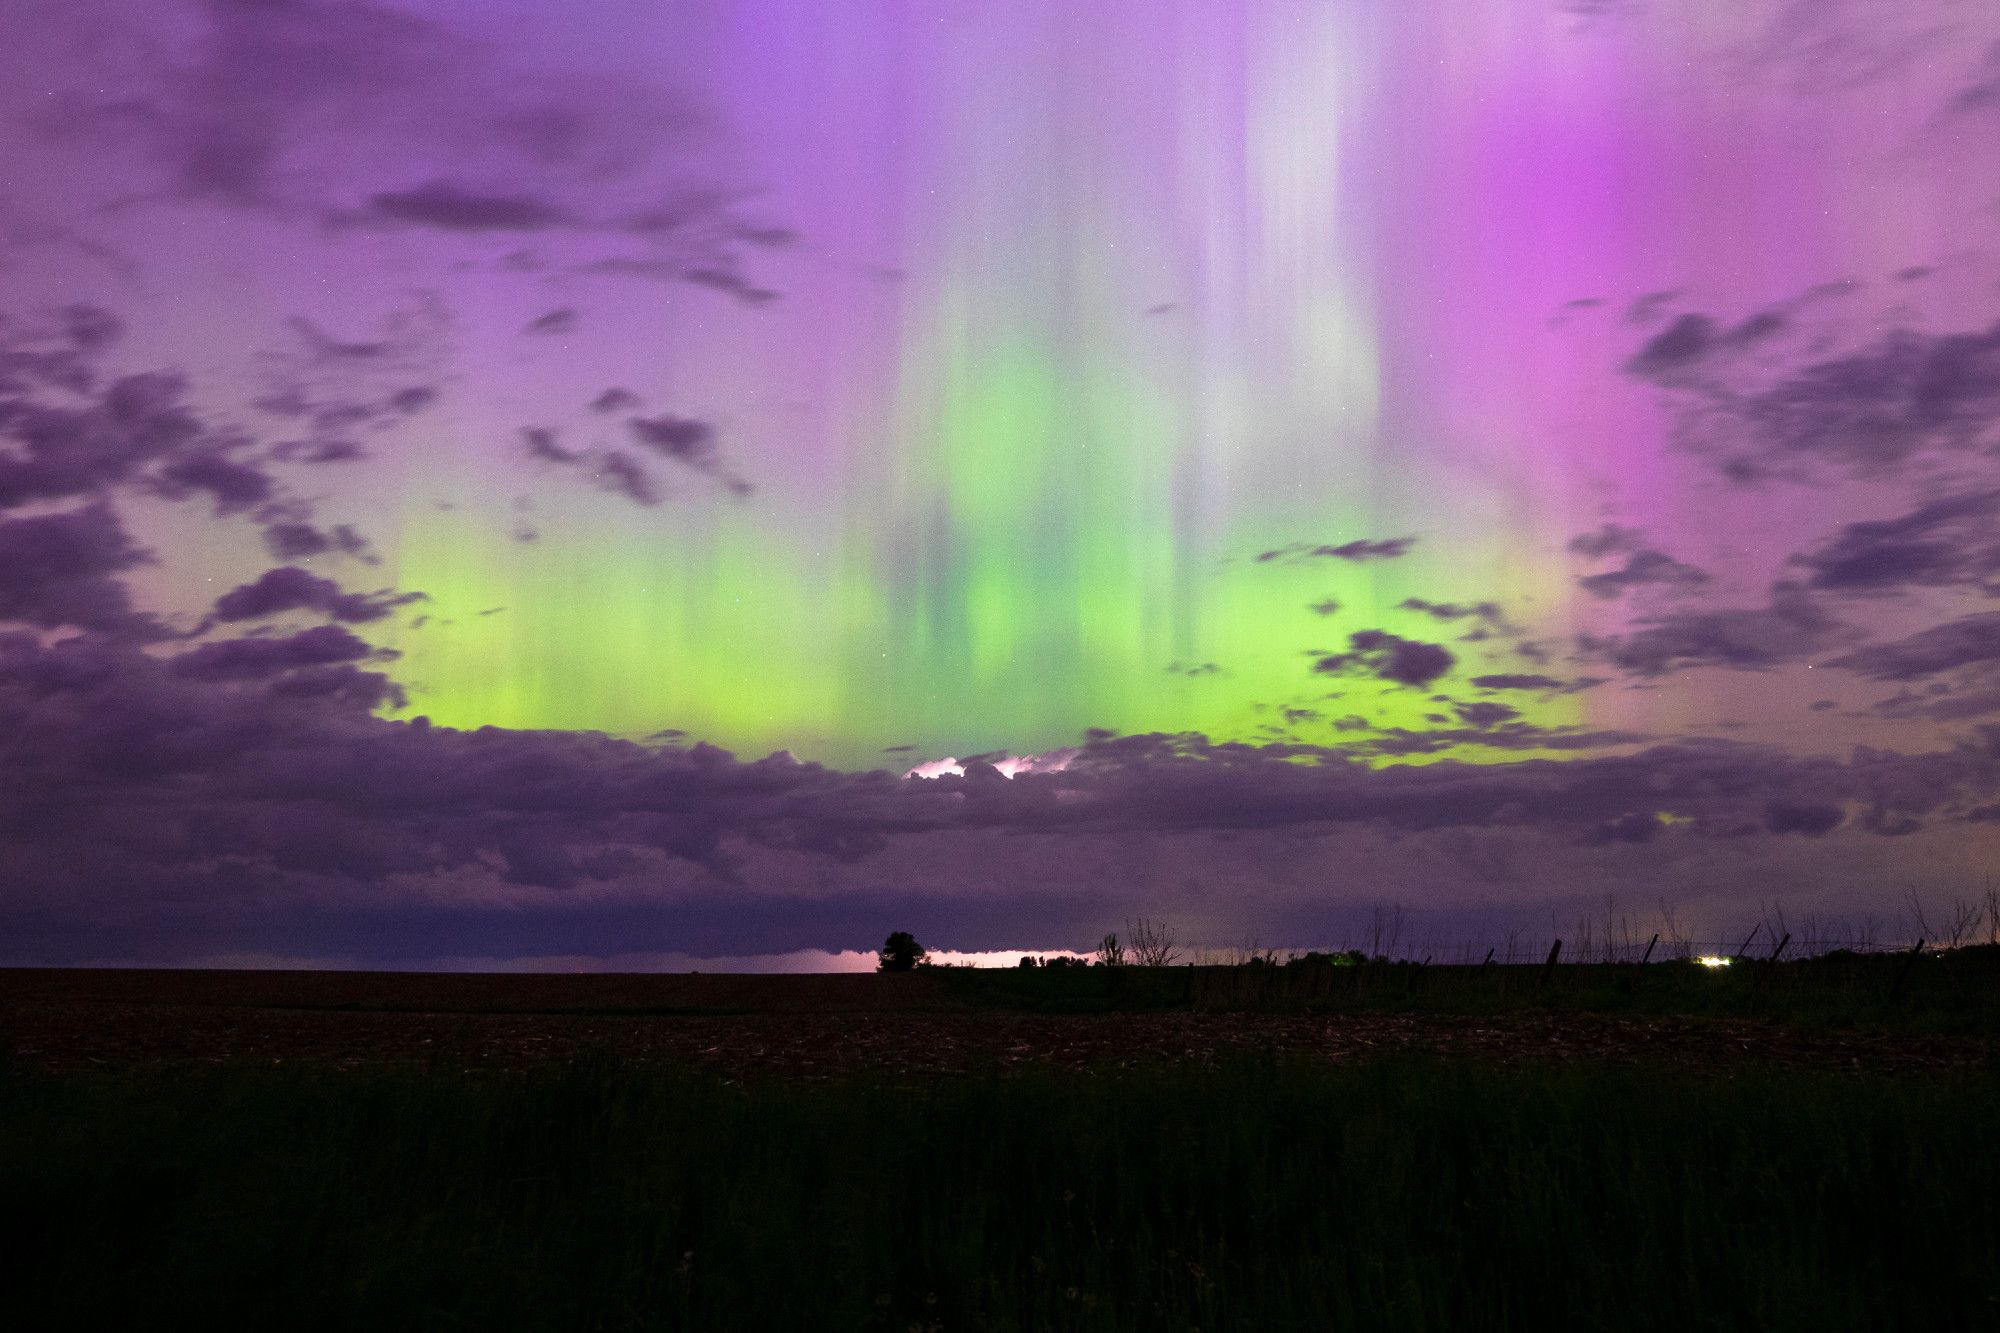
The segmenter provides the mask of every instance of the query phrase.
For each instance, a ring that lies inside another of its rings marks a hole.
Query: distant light
[[[1699,965],[1709,968],[1722,968],[1730,966],[1733,960],[1729,957],[1710,955],[1705,955],[1694,959]]]

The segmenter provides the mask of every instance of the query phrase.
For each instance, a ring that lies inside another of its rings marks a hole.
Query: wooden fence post
[[[1783,936],[1760,972],[1755,990],[1761,991],[1771,975],[1791,937],[1789,932]]]
[[[1562,945],[1561,938],[1556,938],[1547,958],[1541,977],[1541,984],[1546,987],[1552,979]]]

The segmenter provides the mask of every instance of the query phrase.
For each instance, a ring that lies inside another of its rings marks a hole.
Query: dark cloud
[[[345,524],[336,525],[329,531],[304,521],[278,521],[266,525],[263,534],[265,546],[275,558],[286,561],[304,559],[333,552],[368,564],[379,563],[370,544],[353,526]]]
[[[1713,349],[1720,337],[1720,331],[1715,321],[1703,314],[1691,313],[1679,316],[1663,330],[1649,339],[1625,365],[1627,373],[1649,380],[1663,380],[1696,363]]]
[[[732,494],[743,496],[751,493],[754,487],[722,464],[716,445],[714,429],[709,423],[694,419],[662,414],[651,418],[635,417],[628,420],[627,427],[638,442],[649,449],[691,469],[714,477]]]
[[[1663,314],[1667,306],[1680,294],[1676,290],[1662,290],[1646,293],[1634,299],[1626,308],[1625,319],[1629,324],[1642,326],[1654,322]]]
[[[107,505],[97,504],[72,512],[0,519],[0,623],[13,622],[48,629],[70,627],[116,633],[139,633],[150,629],[152,621],[133,610],[126,587],[116,576],[150,560],[147,554],[134,545],[115,513]]]
[[[1621,755],[1587,753],[1638,739],[1504,723],[1445,736],[1389,732],[1356,753],[1305,745],[1214,743],[1196,735],[1091,735],[1068,764],[1002,778],[985,762],[931,781],[835,771],[780,755],[748,763],[705,744],[653,746],[587,733],[456,730],[371,716],[395,691],[366,665],[385,656],[337,625],[294,636],[214,643],[165,660],[89,635],[50,646],[29,635],[0,636],[0,924],[12,959],[100,957],[133,947],[186,955],[258,947],[319,951],[341,938],[363,959],[464,953],[470,938],[519,953],[632,949],[636,922],[661,946],[750,951],[839,943],[823,932],[862,926],[879,935],[884,891],[927,902],[955,943],[996,948],[1041,921],[1049,866],[1079,867],[1065,912],[1110,909],[1157,878],[1129,849],[1156,848],[1178,866],[1242,864],[1245,843],[1214,841],[1259,832],[1289,835],[1260,844],[1256,874],[1273,873],[1266,855],[1295,844],[1297,883],[1325,910],[1323,868],[1330,848],[1362,849],[1385,837],[1426,876],[1468,838],[1498,838],[1528,856],[1509,882],[1539,893],[1561,849],[1710,840],[1703,876],[1746,901],[1769,891],[1745,845],[1779,833],[1842,837],[1843,809],[1867,810],[1866,835],[1977,815],[2000,791],[2000,729],[1944,752],[1814,760],[1728,742],[1670,744]],[[1454,745],[1577,752],[1571,759],[1379,766],[1363,758],[1434,753]],[[983,917],[966,916],[934,885],[976,878]]]
[[[182,376],[163,373],[132,374],[108,379],[101,374],[100,353],[116,339],[115,320],[91,307],[72,307],[60,316],[59,333],[33,326],[0,325],[0,447],[0,510],[31,503],[94,495],[135,480],[148,468],[177,465],[193,468],[196,480],[204,476],[204,460],[221,458],[235,443],[212,430],[187,404],[188,384]]]
[[[1773,375],[1723,340],[1676,361],[1671,354],[1695,341],[1691,332],[1650,360],[1642,350],[1639,370],[1676,393],[1688,411],[1682,437],[1691,446],[1714,457],[1725,476],[1742,483],[1772,479],[1809,480],[1827,469],[1863,477],[1883,476],[1921,460],[1933,464],[1972,457],[1994,447],[2000,431],[2000,322],[1980,331],[1934,334],[1899,329],[1858,350],[1827,356],[1808,343],[1811,358]],[[1677,368],[1671,374],[1645,371],[1661,354]],[[1801,301],[1820,299],[1810,292]]]
[[[1565,682],[1547,675],[1527,673],[1499,673],[1472,677],[1469,683],[1478,688],[1492,690],[1556,691],[1564,688]]]
[[[524,332],[533,335],[555,335],[566,334],[574,330],[578,321],[578,312],[572,308],[565,307],[546,312],[532,320],[525,327]]]
[[[650,472],[637,460],[622,451],[610,450],[593,461],[593,475],[600,489],[623,495],[637,504],[649,507],[658,506],[665,497]]]
[[[169,669],[176,675],[197,681],[224,682],[265,679],[303,668],[317,668],[394,657],[393,653],[373,647],[338,625],[317,626],[285,637],[234,639],[205,644],[169,659]]]
[[[1212,676],[1222,674],[1224,670],[1215,662],[1204,662],[1196,664],[1183,664],[1175,661],[1165,668],[1168,673],[1192,677]]]
[[[291,565],[268,570],[252,583],[243,584],[216,599],[212,619],[223,624],[274,616],[293,611],[312,611],[347,623],[367,623],[387,617],[393,609],[423,599],[423,594],[348,593],[337,583]]]
[[[1447,674],[1456,662],[1454,656],[1442,646],[1406,639],[1382,630],[1363,630],[1349,635],[1350,651],[1321,657],[1313,669],[1318,673],[1340,675],[1368,675],[1409,687],[1425,686]]]
[[[682,269],[678,275],[682,281],[726,294],[748,305],[762,305],[778,299],[779,293],[754,283],[734,269],[711,266],[696,266]]]
[[[277,492],[272,477],[259,468],[232,458],[217,450],[178,458],[164,465],[149,478],[151,490],[167,499],[182,500],[196,494],[205,494],[212,500],[214,512],[218,517],[242,512],[268,503]]]
[[[1967,85],[1954,95],[1946,108],[1946,114],[1952,116],[2000,112],[2000,40],[1988,45],[1981,61],[1974,71]]]
[[[1419,613],[1441,621],[1453,621],[1468,618],[1475,618],[1493,625],[1505,624],[1497,603],[1486,601],[1466,604],[1434,602],[1412,596],[1399,603],[1397,609]]]
[[[1768,607],[1695,611],[1642,619],[1635,630],[1619,638],[1583,640],[1584,650],[1634,674],[1651,677],[1686,668],[1712,666],[1741,670],[1766,670],[1810,657],[1849,636],[1847,627],[1823,610],[1805,589],[1793,583],[1775,584]]]
[[[273,446],[271,456],[275,461],[315,465],[364,461],[369,455],[367,448],[355,440],[336,438],[284,441]]]
[[[523,443],[530,457],[540,461],[561,465],[577,463],[583,456],[580,452],[564,448],[558,441],[557,433],[552,429],[543,427],[526,427],[520,432]]]
[[[1514,720],[1520,716],[1518,709],[1498,702],[1481,701],[1454,704],[1453,709],[1460,719],[1470,726],[1483,729]]]
[[[407,189],[374,194],[359,217],[363,221],[433,228],[457,232],[511,232],[538,231],[572,224],[573,220],[565,210],[548,200],[526,195],[476,192],[447,182],[432,181]]]
[[[1570,552],[1593,558],[1638,550],[1644,534],[1639,530],[1607,522],[1592,532],[1577,535],[1568,542],[1566,548]]]
[[[1794,557],[1792,563],[1809,571],[1806,583],[1814,589],[1844,592],[1881,592],[1916,586],[1939,587],[1970,585],[1993,591],[1992,580],[2000,571],[2000,533],[1996,533],[1994,518],[2000,511],[2000,490],[1943,497],[1894,519],[1849,524],[1817,550]]]
[[[1647,548],[1631,552],[1623,566],[1613,570],[1581,577],[1576,581],[1584,590],[1601,599],[1613,599],[1634,588],[1653,586],[1688,588],[1706,584],[1711,578],[1705,571],[1679,561],[1655,549]]]
[[[615,386],[606,389],[588,404],[593,412],[606,413],[628,410],[637,407],[641,401],[639,396],[624,388]]]
[[[1865,351],[1812,364],[1778,382],[1748,403],[1745,415],[1758,443],[1780,458],[1819,459],[1866,471],[1894,465],[1927,448],[1964,448],[1988,440],[2000,415],[2000,322],[1981,332],[1938,335],[1898,332]]]
[[[701,470],[711,470],[716,464],[715,434],[712,425],[703,421],[665,414],[651,418],[635,417],[627,422],[628,429],[639,443],[673,460]]]
[[[1416,543],[1414,536],[1388,539],[1356,539],[1337,545],[1311,545],[1299,543],[1259,553],[1255,558],[1260,563],[1283,561],[1288,563],[1321,558],[1328,558],[1357,563],[1402,557]]]
[[[1845,817],[1840,805],[1830,803],[1800,804],[1773,800],[1765,808],[1765,827],[1774,834],[1796,834],[1812,837],[1824,836],[1839,826]]]
[[[1912,681],[1968,666],[2000,661],[2000,612],[1971,615],[1937,625],[1891,643],[1864,646],[1824,663],[1827,667],[1849,671],[1876,680]]]

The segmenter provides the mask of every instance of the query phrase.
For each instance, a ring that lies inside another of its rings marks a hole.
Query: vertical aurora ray
[[[580,487],[539,516],[544,540],[526,548],[425,510],[428,495],[454,489],[502,502],[539,480],[502,448],[434,449],[412,477],[395,575],[431,593],[444,620],[398,639],[415,709],[449,723],[685,731],[735,748],[862,763],[891,743],[938,753],[1071,745],[1086,726],[1333,741],[1332,718],[1358,713],[1380,726],[1426,726],[1429,692],[1314,676],[1310,658],[1371,627],[1450,645],[1465,675],[1521,668],[1397,606],[1407,597],[1499,602],[1511,621],[1548,644],[1621,628],[1620,610],[1580,594],[1563,542],[1612,514],[1698,556],[1742,524],[1700,498],[1648,392],[1618,371],[1637,336],[1617,304],[1716,271],[1746,308],[1800,291],[1852,264],[1904,264],[1913,239],[1885,223],[1867,232],[1867,189],[1815,127],[1825,110],[1739,73],[1749,30],[1716,7],[1591,24],[1554,5],[1407,7],[1301,0],[1235,5],[1038,0],[1009,5],[887,3],[843,11],[789,0],[746,0],[711,12],[692,51],[770,215],[799,232],[798,248],[759,261],[782,300],[754,310],[670,286],[619,297],[597,350],[656,403],[716,420],[727,453],[759,487],[740,505],[668,471],[676,497],[650,510]],[[1538,723],[1671,724],[1704,701],[1603,691],[1521,706]],[[1420,542],[1398,561],[1257,564],[1256,553],[1288,545],[1407,535]],[[520,418],[471,406],[444,431],[459,440],[504,440]],[[1576,297],[1604,305],[1596,323],[1550,319]],[[1854,114],[1859,134],[1886,155],[1891,133]],[[1804,525],[1772,524],[1774,551]],[[1287,707],[1321,715],[1273,728]]]

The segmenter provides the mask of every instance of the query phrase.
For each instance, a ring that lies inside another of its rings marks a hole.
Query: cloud
[[[523,331],[532,335],[558,335],[570,333],[575,329],[579,316],[574,308],[564,307],[549,311],[529,322]]]
[[[1416,543],[1414,536],[1386,539],[1356,539],[1337,545],[1311,545],[1299,543],[1259,553],[1255,558],[1260,563],[1279,561],[1291,563],[1314,559],[1328,558],[1357,563],[1402,557]]]
[[[642,400],[628,389],[614,386],[606,389],[594,398],[589,405],[592,412],[607,413],[628,410],[638,406]]]
[[[669,458],[699,470],[712,470],[717,462],[713,426],[703,421],[664,414],[653,418],[635,417],[627,422],[628,429],[639,443]]]
[[[1564,688],[1565,683],[1559,679],[1540,674],[1525,673],[1499,673],[1472,677],[1469,683],[1478,688],[1490,690],[1513,690],[1556,691]]]
[[[257,580],[238,586],[216,599],[212,619],[223,624],[270,617],[292,611],[310,610],[344,623],[367,623],[387,617],[395,608],[423,599],[423,594],[346,593],[338,583],[290,565],[265,571]]]
[[[1584,590],[1601,599],[1613,599],[1634,588],[1652,586],[1688,588],[1708,583],[1710,577],[1705,571],[1679,561],[1657,550],[1648,548],[1632,552],[1621,568],[1579,578],[1577,582]]]
[[[583,458],[583,453],[565,448],[559,444],[556,432],[550,428],[540,427],[528,427],[521,430],[520,435],[529,456],[539,461],[562,465],[574,464]]]
[[[1474,727],[1484,729],[1517,719],[1520,715],[1518,709],[1498,702],[1483,701],[1467,703],[1455,703],[1452,710],[1466,723]]]
[[[1768,607],[1695,611],[1647,618],[1637,623],[1641,627],[1622,637],[1583,640],[1584,651],[1634,674],[1651,677],[1681,669],[1708,666],[1760,671],[1802,660],[1849,636],[1848,627],[1822,609],[1802,586],[1782,582],[1773,587]]]
[[[233,639],[203,645],[168,659],[171,672],[193,680],[219,682],[263,679],[301,668],[314,668],[394,657],[394,653],[376,649],[341,626],[327,625],[304,630],[286,637]]]
[[[642,78],[607,68],[562,67],[542,47],[513,40],[505,21],[475,7],[431,19],[362,0],[211,0],[194,21],[133,3],[108,6],[126,41],[95,41],[66,89],[48,87],[44,133],[50,146],[92,156],[96,180],[118,163],[119,189],[103,204],[122,210],[193,202],[323,225],[332,238],[392,229],[466,247],[530,235],[561,252],[552,265],[574,270],[615,261],[672,265],[679,280],[736,282],[739,300],[773,295],[742,275],[742,252],[790,244],[790,231],[744,214],[745,192],[726,167],[727,139],[693,92],[702,76],[671,41]]]
[[[1807,481],[1829,472],[1864,478],[1881,478],[1920,461],[1934,466],[1971,459],[2000,441],[2000,322],[1984,328],[1945,334],[1896,329],[1865,346],[1827,355],[1824,337],[1802,341],[1785,356],[1750,356],[1742,337],[1720,334],[1706,316],[1685,316],[1639,351],[1627,369],[1666,388],[1686,409],[1681,438],[1691,447],[1714,458],[1726,477],[1744,483],[1776,479]],[[1846,284],[1811,290],[1790,304],[1792,309],[1851,290]],[[1769,362],[1790,363],[1773,372]]]
[[[259,468],[230,458],[219,450],[178,458],[162,466],[149,480],[155,493],[172,500],[180,500],[201,492],[211,498],[215,515],[219,517],[241,512],[263,505],[273,498],[276,488],[272,478]]]
[[[1878,680],[1911,681],[1968,666],[2000,661],[2000,612],[1969,615],[1929,628],[1892,643],[1865,646],[1827,661],[1824,665]]]
[[[1408,687],[1425,686],[1447,674],[1455,664],[1454,656],[1442,646],[1406,639],[1382,630],[1363,630],[1349,635],[1350,651],[1321,657],[1314,665],[1314,672],[1339,675],[1369,675]]]
[[[537,231],[570,224],[572,220],[564,209],[546,200],[528,196],[475,192],[450,183],[433,181],[406,190],[382,192],[370,198],[361,220],[441,229],[454,232]]]
[[[1565,545],[1568,551],[1588,557],[1597,558],[1612,554],[1638,550],[1643,538],[1643,531],[1607,522],[1592,532],[1575,536]]]
[[[648,507],[658,506],[664,497],[653,477],[640,462],[622,451],[610,450],[595,459],[593,475],[600,489],[623,495],[637,504]]]
[[[707,422],[665,414],[653,417],[635,417],[628,420],[627,426],[636,441],[647,448],[691,469],[717,478],[731,493],[741,496],[750,494],[754,487],[722,465],[716,445],[714,428]]]
[[[1897,518],[1848,524],[1817,550],[1793,557],[1791,563],[1808,571],[1806,582],[1812,589],[1848,593],[1874,593],[1914,587],[1977,586],[1993,592],[1991,581],[2000,571],[2000,535],[1995,534],[1994,516],[2000,512],[2000,490],[1953,495],[1933,501]]]
[[[0,519],[0,623],[13,622],[48,629],[68,627],[116,633],[139,633],[152,628],[151,620],[135,611],[119,574],[150,561],[150,556],[134,545],[111,507],[100,503],[72,512]]]
[[[334,553],[371,564],[379,562],[366,539],[352,525],[340,524],[327,531],[306,522],[285,520],[267,524],[263,534],[266,547],[275,558],[287,561]]]
[[[1548,883],[1699,871],[1710,892],[1745,903],[1774,891],[1772,865],[1757,848],[1779,835],[1841,842],[1809,872],[1877,892],[1884,866],[1856,842],[1917,825],[1975,819],[2000,793],[2000,728],[1932,754],[1861,754],[1848,763],[1726,742],[1663,744],[1629,754],[1584,753],[1637,739],[1507,723],[1465,728],[1447,744],[1577,751],[1568,759],[1374,766],[1336,748],[1212,742],[1196,734],[1093,735],[1060,766],[1021,765],[1012,780],[978,760],[932,780],[838,771],[779,755],[748,762],[704,744],[649,745],[582,732],[462,731],[371,716],[393,690],[366,666],[384,656],[338,625],[293,635],[225,641],[165,660],[92,634],[49,645],[28,634],[0,636],[0,928],[14,961],[137,955],[169,959],[229,948],[342,944],[359,959],[436,956],[475,940],[501,951],[560,938],[581,952],[608,951],[633,932],[697,952],[757,952],[879,934],[888,911],[971,948],[1120,919],[1139,901],[1220,932],[1268,910],[1323,916],[1343,900],[1325,882],[1329,857],[1351,868],[1372,899],[1423,883],[1425,902],[1465,902],[1492,884],[1545,907]],[[1214,897],[1161,900],[1164,865],[1211,880]],[[1374,753],[1436,754],[1422,734],[1384,733]],[[1576,861],[1645,841],[1648,863]]]
[[[1987,45],[1981,61],[1972,74],[1971,81],[1954,95],[1946,107],[1946,116],[1993,113],[2000,110],[2000,40]]]
[[[1397,609],[1419,613],[1441,621],[1451,621],[1468,618],[1476,618],[1490,625],[1504,624],[1500,609],[1496,603],[1488,601],[1467,604],[1434,602],[1412,596],[1399,603]]]
[[[1828,802],[1806,804],[1772,801],[1765,807],[1765,827],[1774,834],[1797,834],[1809,837],[1823,836],[1838,827],[1844,820],[1844,813],[1839,805]]]

